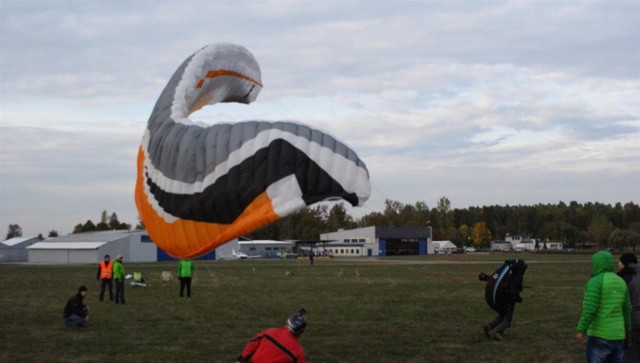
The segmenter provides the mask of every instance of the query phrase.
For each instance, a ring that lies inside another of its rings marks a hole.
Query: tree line
[[[441,197],[434,208],[429,208],[425,202],[407,204],[387,199],[383,211],[369,213],[360,218],[354,218],[348,214],[342,202],[331,207],[321,204],[304,209],[246,236],[252,239],[274,239],[278,240],[295,239],[318,239],[320,234],[333,231],[371,226],[391,227],[414,226],[431,226],[433,240],[450,240],[459,246],[473,245],[479,247],[488,247],[493,240],[504,240],[507,235],[546,241],[559,241],[569,248],[588,243],[593,243],[599,247],[632,248],[640,244],[640,206],[632,202],[611,204],[595,203],[582,204],[574,201],[567,203],[508,206],[489,206],[452,209],[450,201],[445,197]]]
[[[95,223],[90,219],[83,223],[78,223],[74,228],[72,234],[97,231],[118,230],[131,230],[131,225],[129,224],[120,222],[115,212],[110,215],[105,209],[101,215],[99,223]],[[8,239],[16,237],[22,237],[22,228],[17,224],[9,224],[8,231],[5,239]],[[58,237],[59,233],[57,230],[53,229],[48,234],[48,238]],[[145,227],[140,223],[135,227],[138,229],[142,229]],[[41,240],[45,239],[40,233],[37,237]]]
[[[593,243],[599,247],[632,248],[640,244],[640,206],[632,202],[612,204],[571,202],[567,203],[506,206],[489,206],[452,209],[448,198],[441,197],[434,208],[429,208],[425,202],[406,204],[387,198],[383,212],[374,211],[357,219],[348,214],[343,203],[330,205],[322,203],[302,210],[246,235],[250,239],[299,240],[317,240],[322,233],[371,226],[389,227],[418,226],[431,226],[433,240],[450,240],[459,246],[488,247],[492,240],[503,240],[508,235],[547,241],[558,241],[569,247],[575,247],[585,243]],[[103,210],[98,224],[88,220],[75,226],[72,233],[109,230],[130,230],[132,225],[118,221],[116,213],[109,214]],[[7,239],[22,235],[20,225],[10,224]],[[57,237],[58,231],[51,230],[48,237]],[[139,221],[135,229],[143,229],[144,225]]]

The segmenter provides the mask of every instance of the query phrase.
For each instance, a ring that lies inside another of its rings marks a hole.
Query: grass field
[[[193,296],[190,301],[178,298],[179,281],[162,282],[159,277],[163,269],[175,273],[175,263],[125,263],[126,272],[142,271],[150,287],[126,287],[126,306],[98,302],[99,289],[95,281],[97,265],[49,266],[18,264],[0,264],[0,335],[0,362],[234,362],[246,342],[257,332],[268,327],[283,325],[288,315],[303,307],[307,308],[309,324],[301,340],[308,362],[584,362],[584,347],[575,341],[575,328],[580,312],[583,287],[591,272],[590,255],[502,254],[441,255],[373,260],[316,259],[312,268],[307,260],[255,260],[196,262],[197,273],[193,283]],[[479,272],[491,273],[505,258],[524,258],[530,265],[524,280],[523,302],[517,306],[513,325],[502,342],[489,341],[480,328],[496,316],[484,301],[484,284],[476,279]],[[66,328],[61,317],[63,305],[82,283],[90,288],[86,302],[92,310],[87,328]]]

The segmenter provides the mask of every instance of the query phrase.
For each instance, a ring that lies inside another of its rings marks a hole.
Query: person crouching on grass
[[[82,302],[88,293],[87,287],[83,285],[79,287],[77,294],[74,295],[69,298],[64,308],[63,313],[63,317],[67,326],[72,327],[74,326],[83,327],[85,326],[88,319],[89,310],[87,306]]]
[[[269,328],[257,334],[245,347],[242,353],[237,359],[237,363],[304,363],[305,361],[303,349],[298,340],[306,328],[307,322],[305,317],[306,309],[300,309],[299,312],[294,314],[289,317],[285,326],[281,328]]]

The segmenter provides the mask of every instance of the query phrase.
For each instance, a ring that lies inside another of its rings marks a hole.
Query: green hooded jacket
[[[112,269],[113,277],[114,280],[120,279],[124,279],[125,275],[125,270],[123,265],[122,262],[116,259],[114,262]]]
[[[599,251],[592,256],[594,271],[585,287],[582,312],[577,328],[577,331],[591,337],[596,337],[608,340],[624,340],[626,334],[631,328],[631,306],[626,284],[623,279],[614,273],[614,260],[612,254],[606,251]]]
[[[188,278],[192,277],[193,274],[195,270],[195,267],[191,261],[187,260],[182,260],[178,263],[177,270],[177,277],[179,278],[184,277]]]

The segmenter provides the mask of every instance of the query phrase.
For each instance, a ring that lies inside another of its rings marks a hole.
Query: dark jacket
[[[83,317],[87,317],[87,308],[83,301],[84,298],[78,293],[70,297],[66,304],[64,308],[63,315],[64,318],[68,318],[70,316],[74,314]]]
[[[630,264],[618,272],[618,274],[627,284],[631,302],[632,312],[631,318],[632,320],[632,326],[634,330],[640,330],[640,267],[636,264]]]

